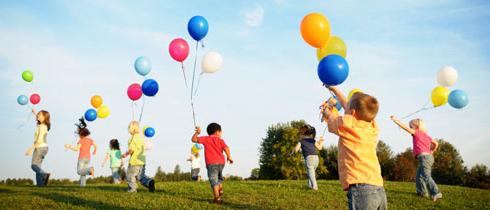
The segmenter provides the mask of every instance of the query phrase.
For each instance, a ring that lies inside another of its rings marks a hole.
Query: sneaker
[[[443,197],[442,194],[443,193],[439,193],[433,196],[432,197],[433,202],[435,202],[439,199]]]
[[[50,173],[48,173],[45,175],[44,184],[43,182],[44,186],[47,186],[48,182],[49,184]]]
[[[152,180],[149,182],[149,186],[148,189],[149,187],[149,192],[154,192],[155,190],[155,184],[154,180]]]

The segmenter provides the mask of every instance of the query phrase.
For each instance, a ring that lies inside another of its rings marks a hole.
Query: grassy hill
[[[145,189],[141,188],[137,194],[125,193],[126,185],[94,185],[81,188],[76,185],[58,185],[39,188],[32,186],[10,186],[0,185],[0,209],[347,209],[346,193],[342,191],[338,181],[328,181],[320,180],[318,192],[311,191],[306,188],[306,181],[233,181],[225,182],[224,204],[220,206],[211,203],[211,194],[208,182],[195,183],[191,182],[179,182],[157,183],[157,189],[156,193],[150,193]],[[427,199],[423,199],[416,196],[414,183],[389,182],[385,184],[390,209],[490,209],[490,191],[462,187],[439,185],[444,195],[443,199],[435,203]]]

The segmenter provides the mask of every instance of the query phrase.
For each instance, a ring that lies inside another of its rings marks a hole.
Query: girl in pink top
[[[432,153],[437,150],[438,146],[437,141],[433,140],[426,132],[425,125],[422,119],[414,119],[409,122],[409,127],[400,122],[395,116],[391,116],[391,120],[400,127],[412,135],[413,143],[413,152],[414,156],[418,159],[419,164],[418,165],[416,177],[416,189],[419,196],[425,197],[430,195],[434,202],[438,199],[442,198],[442,194],[439,190],[434,180],[432,179],[431,174],[432,167],[434,160]]]
[[[89,175],[94,176],[94,168],[88,166],[90,161],[91,155],[91,147],[93,146],[94,149],[92,155],[96,155],[97,146],[93,140],[89,138],[90,132],[86,127],[86,124],[83,118],[79,119],[80,123],[75,125],[77,125],[77,132],[80,138],[76,146],[65,144],[65,149],[69,149],[73,151],[79,151],[79,155],[77,167],[77,172],[80,176],[80,186],[83,187],[86,185],[86,176]]]

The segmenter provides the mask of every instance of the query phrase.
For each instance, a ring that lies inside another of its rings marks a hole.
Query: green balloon
[[[33,78],[33,73],[31,71],[27,70],[23,72],[22,75],[23,80],[27,82],[32,82]]]

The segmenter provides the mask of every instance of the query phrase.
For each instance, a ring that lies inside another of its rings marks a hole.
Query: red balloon
[[[183,62],[188,56],[189,52],[189,46],[187,42],[183,39],[181,38],[177,38],[173,40],[172,41],[169,46],[169,52],[172,58],[175,60],[179,62]]]
[[[127,92],[128,97],[132,100],[135,101],[141,98],[142,94],[143,94],[142,90],[141,85],[137,84],[138,83],[133,83],[128,87]]]
[[[39,103],[41,99],[40,95],[35,93],[31,95],[30,98],[30,102],[35,105]]]

